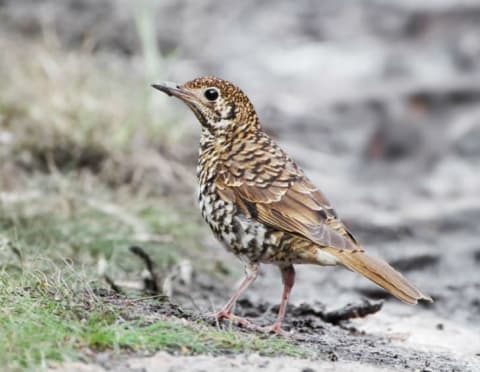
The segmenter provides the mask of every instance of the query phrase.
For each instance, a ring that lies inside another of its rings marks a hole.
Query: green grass
[[[262,338],[257,335],[248,335],[236,332],[216,330],[201,324],[187,325],[160,320],[148,326],[141,326],[138,322],[128,323],[120,326],[116,324],[110,324],[90,332],[87,330],[87,339],[90,345],[98,348],[109,349],[149,350],[147,351],[166,350],[174,353],[178,352],[189,355],[196,354],[203,354],[218,355],[226,353],[257,352],[266,356],[283,355],[302,357],[310,355],[307,351],[283,339],[274,337],[270,338]]]
[[[254,334],[245,334],[219,330],[197,321],[188,325],[169,319],[143,319],[141,315],[133,318],[128,317],[132,304],[125,298],[125,309],[119,301],[114,305],[104,302],[92,293],[84,292],[76,292],[64,283],[72,284],[71,278],[64,278],[55,282],[50,278],[32,275],[25,275],[21,282],[8,275],[4,274],[0,277],[2,285],[0,289],[0,306],[3,310],[0,314],[0,364],[9,369],[21,369],[44,365],[51,361],[75,360],[81,357],[85,359],[84,350],[105,351],[117,354],[139,352],[152,352],[160,350],[189,355],[196,354],[207,354],[216,355],[224,353],[258,352],[263,355],[286,355],[298,357],[312,356],[308,351],[281,338],[264,338]]]

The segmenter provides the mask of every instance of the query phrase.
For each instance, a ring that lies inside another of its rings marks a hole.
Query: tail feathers
[[[332,248],[324,248],[329,253],[334,255],[339,262],[348,268],[361,274],[389,292],[403,302],[410,304],[417,304],[418,300],[424,300],[429,302],[433,302],[431,297],[424,294],[410,283],[407,280],[404,276],[383,260],[370,256],[362,250],[354,251],[342,251]]]

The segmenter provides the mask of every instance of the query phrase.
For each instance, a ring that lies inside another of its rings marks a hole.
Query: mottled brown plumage
[[[202,131],[197,172],[199,183],[199,203],[202,215],[216,236],[227,249],[244,260],[247,265],[245,280],[224,308],[217,314],[217,318],[231,318],[245,325],[250,325],[247,321],[232,315],[232,309],[239,296],[257,276],[259,264],[264,263],[275,264],[280,268],[284,284],[284,291],[277,321],[268,331],[280,333],[286,305],[294,280],[293,264],[304,264],[335,265],[339,263],[363,275],[406,303],[415,304],[419,300],[431,301],[430,297],[423,294],[384,261],[366,254],[341,221],[328,201],[306,176],[301,169],[261,128],[255,109],[246,95],[230,82],[212,77],[202,77],[181,85],[165,83],[154,87],[181,100],[190,107],[201,124]]]

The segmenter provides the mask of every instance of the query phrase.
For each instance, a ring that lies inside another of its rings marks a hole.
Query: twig
[[[13,244],[10,242],[7,243],[11,250],[17,257],[22,264],[23,262],[23,256],[21,252],[18,247],[17,247]]]
[[[121,294],[123,293],[121,288],[114,282],[112,278],[111,278],[106,274],[104,274],[104,278],[108,285],[110,286],[113,291],[119,294]]]
[[[383,301],[373,302],[366,300],[359,304],[348,304],[340,309],[323,313],[322,319],[325,321],[336,325],[343,321],[355,318],[362,317],[378,312],[383,306]]]
[[[154,293],[158,294],[162,293],[161,288],[160,290],[159,280],[154,262],[148,254],[141,247],[137,246],[131,246],[129,249],[132,253],[138,256],[145,264],[148,271],[150,275],[151,282],[149,282],[148,289]]]
[[[128,301],[135,302],[136,302],[148,300],[158,298],[169,298],[163,294],[158,294],[156,295],[155,295],[143,297],[132,299],[131,299]]]

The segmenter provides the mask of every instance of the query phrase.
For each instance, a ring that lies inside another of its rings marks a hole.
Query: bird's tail
[[[335,256],[338,261],[345,266],[350,269],[361,274],[389,292],[403,302],[410,304],[417,304],[417,300],[424,300],[429,302],[433,302],[431,297],[424,294],[414,286],[400,273],[383,260],[370,256],[362,250],[352,251],[340,250],[332,248],[323,248],[329,253]]]

